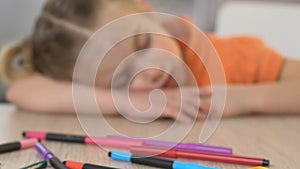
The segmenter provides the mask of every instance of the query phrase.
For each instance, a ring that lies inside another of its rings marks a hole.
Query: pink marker
[[[96,137],[92,137],[75,135],[70,135],[54,133],[37,132],[33,131],[25,131],[27,132],[23,132],[23,136],[27,138],[37,138],[43,140],[48,140],[66,142],[78,143],[91,144],[95,144],[100,145],[105,147],[124,148],[128,149],[132,146],[140,146],[144,145],[144,141],[140,140],[127,140],[119,138]]]
[[[88,144],[95,144],[100,145],[106,147],[123,148],[129,149],[131,146],[136,145],[140,145],[140,146],[144,145],[144,143],[143,141],[135,140],[128,140],[113,138],[109,138],[103,137],[99,138],[93,137],[88,137],[85,139],[85,143]]]
[[[157,147],[168,148],[174,148],[182,150],[187,150],[194,151],[211,153],[224,154],[232,155],[232,148],[223,147],[206,145],[202,144],[192,143],[179,143],[167,141],[154,140],[137,138],[132,138],[120,136],[109,136],[109,138],[115,138],[127,140],[135,140],[144,141],[144,145]]]
[[[0,154],[3,153],[19,150],[28,148],[32,147],[36,146],[35,145],[38,141],[38,139],[36,138],[31,138],[33,139],[29,139],[18,141],[2,144],[0,146]]]

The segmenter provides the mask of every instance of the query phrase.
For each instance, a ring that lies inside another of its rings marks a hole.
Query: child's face
[[[129,76],[131,76],[133,72],[147,66],[153,68],[146,69],[137,74],[130,82],[130,90],[145,90],[157,88],[164,88],[173,87],[185,83],[185,70],[182,62],[178,61],[182,54],[178,44],[174,39],[165,36],[154,34],[142,34],[142,35],[131,37],[114,46],[106,56],[108,64],[103,64],[99,67],[96,80],[97,85],[108,88],[111,87],[112,78],[117,66],[119,71],[115,74],[115,80],[114,82],[117,87],[125,87],[125,84],[129,83]],[[168,33],[168,32],[162,25],[162,24],[153,18],[141,15],[128,23],[130,31],[136,33],[149,30],[147,29],[155,27],[160,32]],[[101,19],[109,22],[115,18],[137,12],[133,9],[127,9],[125,10],[123,6],[118,6],[117,4],[113,4],[113,11],[109,11],[108,7],[106,11],[102,11],[106,17]],[[144,49],[146,50],[139,52],[141,54],[134,56],[129,56],[134,53]],[[120,64],[125,58],[130,60],[121,65]],[[111,33],[114,34],[118,34],[118,30]],[[175,81],[171,76],[176,77],[177,83]],[[105,60],[101,63],[105,63],[106,59]],[[149,48],[156,48],[154,49],[148,49]],[[159,70],[163,69],[167,71]],[[120,28],[121,30],[125,28]],[[163,50],[156,50],[161,49]]]

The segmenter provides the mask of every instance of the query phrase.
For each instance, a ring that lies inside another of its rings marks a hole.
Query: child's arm
[[[282,70],[281,77],[279,81],[270,83],[261,83],[249,85],[227,85],[227,97],[225,107],[224,116],[240,115],[245,114],[255,113],[262,114],[300,114],[300,106],[299,102],[300,98],[300,61],[294,61],[286,60],[284,67]],[[209,95],[208,97],[202,97],[201,101],[210,104],[210,99]]]
[[[300,114],[300,106],[299,102],[300,98],[300,80],[296,80],[294,81],[279,81],[278,83],[257,85],[252,87],[245,88],[246,92],[251,93],[252,91],[252,101],[253,103],[251,112],[257,112],[263,114]]]
[[[300,61],[296,60],[292,60],[286,59],[282,69],[279,81],[276,83],[268,85],[259,85],[253,90],[256,90],[257,96],[261,97],[261,102],[259,105],[257,112],[266,113],[275,113],[300,114],[300,105],[298,103],[300,99]]]
[[[224,115],[230,115],[249,114],[253,113],[262,114],[300,114],[300,104],[298,103],[300,99],[300,80],[294,81],[280,81],[277,83],[257,84],[253,85],[236,85],[228,86],[227,95],[226,106],[225,110]]]
[[[16,82],[12,84],[7,93],[7,100],[15,104],[20,108],[29,111],[47,113],[74,113],[75,111],[73,104],[72,91],[72,83],[70,82],[55,81],[51,79],[39,75],[35,75]],[[105,90],[98,89],[96,90],[98,101],[103,103],[101,109],[105,114],[117,114],[114,105],[113,107],[111,96],[109,92]],[[94,113],[87,110],[86,113]]]
[[[7,99],[11,102],[18,106],[18,107],[27,111],[45,113],[75,113],[73,98],[72,97],[72,83],[70,82],[56,81],[42,76],[36,75],[16,82],[11,86],[7,94]],[[198,111],[192,107],[198,103],[199,96],[195,94],[196,87],[194,88],[187,88],[183,90],[189,98],[182,103],[186,105],[183,109],[184,112],[177,118],[181,104],[179,89],[168,89],[164,90],[166,98],[168,101],[164,111],[160,117],[167,117],[175,119],[178,118],[179,121],[188,122],[192,120],[191,118]],[[95,88],[95,95],[97,99],[97,102],[100,107],[101,111],[104,115],[116,115],[118,112],[114,104],[110,90]],[[157,116],[157,111],[147,114],[134,111],[128,102],[124,101],[128,97],[122,93],[124,92],[119,92],[117,98],[122,100],[119,103],[121,110],[131,117],[152,118]],[[134,92],[130,94],[130,98],[133,105],[138,109],[144,111],[150,107],[149,96],[149,90],[144,92]],[[96,109],[91,109],[88,105],[82,109],[86,113],[94,114],[98,113]],[[160,106],[164,107],[161,102],[154,99],[156,102],[152,103],[154,108],[160,107]],[[83,90],[91,90],[91,87],[83,85]],[[86,99],[82,97],[83,103]],[[86,104],[82,104],[79,106],[83,106]]]

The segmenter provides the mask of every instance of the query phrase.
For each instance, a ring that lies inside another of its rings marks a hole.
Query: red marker
[[[149,146],[134,146],[129,149],[132,153],[148,155],[159,156],[171,158],[183,158],[194,159],[212,161],[229,163],[245,165],[254,166],[269,166],[269,160],[267,160],[259,158],[254,158],[238,156],[230,155],[218,154],[208,153],[204,153],[192,151],[183,150],[175,149],[168,149]]]
[[[89,144],[95,144],[100,145],[105,147],[124,148],[129,148],[132,146],[140,146],[144,145],[144,141],[138,140],[126,140],[118,138],[97,137],[92,137],[77,135],[60,134],[56,133],[37,132],[35,131],[25,131],[27,132],[23,132],[23,136],[27,138],[37,138],[43,140],[48,140],[66,142],[78,143]]]
[[[70,161],[65,161],[62,163],[66,164],[64,165],[70,169],[117,169],[119,168],[115,168],[103,166],[91,164],[86,164],[78,162]]]
[[[35,145],[38,141],[39,140],[35,138],[33,139],[29,139],[18,141],[2,144],[0,146],[0,154],[3,153],[19,150],[28,148],[32,147],[36,146]]]

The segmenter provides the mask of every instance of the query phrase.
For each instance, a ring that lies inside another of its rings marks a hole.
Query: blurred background
[[[186,15],[193,19],[198,26],[205,31],[214,32],[220,35],[245,34],[255,34],[261,37],[272,47],[276,48],[285,55],[291,57],[300,58],[300,0],[255,0],[257,1],[235,0],[147,0],[157,11],[162,12],[180,15]],[[40,11],[42,5],[45,0],[0,0],[0,19],[1,23],[0,30],[0,48],[9,43],[18,41],[29,34],[35,20]],[[7,86],[0,82],[0,101],[5,101],[4,96]]]

